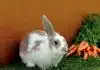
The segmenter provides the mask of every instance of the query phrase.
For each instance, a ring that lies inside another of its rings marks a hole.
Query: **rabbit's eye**
[[[60,44],[59,40],[55,40],[54,43],[54,44],[56,47],[60,46]]]
[[[56,41],[54,41],[55,45],[58,45],[58,42]]]

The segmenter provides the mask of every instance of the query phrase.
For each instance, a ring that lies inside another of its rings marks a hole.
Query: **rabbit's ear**
[[[56,35],[55,34],[55,32],[53,26],[50,21],[49,21],[45,15],[43,15],[42,18],[43,25],[44,29],[49,37]]]

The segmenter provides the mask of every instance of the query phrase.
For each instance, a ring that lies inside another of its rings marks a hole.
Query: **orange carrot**
[[[84,52],[84,58],[85,60],[88,59],[88,54],[85,50]]]
[[[91,56],[91,47],[89,45],[87,48],[88,55]]]
[[[100,49],[98,48],[97,47],[97,52],[100,53]]]
[[[92,51],[90,50],[89,49],[88,55],[91,56],[92,55]]]
[[[80,51],[79,51],[77,51],[77,55],[79,55],[80,57],[81,53]]]
[[[93,52],[95,51],[91,50],[91,56],[93,57],[97,57],[98,55]]]
[[[77,47],[73,47],[75,48],[71,49],[67,55],[67,56],[71,55],[77,51]]]
[[[98,47],[94,45],[90,46],[92,47],[92,49],[96,50],[97,48]]]
[[[68,50],[70,50],[74,48],[75,46],[75,44],[72,44],[69,48]]]
[[[91,48],[89,45],[87,48],[87,50],[88,52]]]
[[[85,49],[89,46],[88,42],[84,41],[82,41],[79,46],[78,50],[81,51]]]
[[[92,47],[94,55],[94,57],[98,56],[97,51],[97,46],[93,45],[90,47]]]
[[[79,56],[81,52],[82,51],[88,47],[89,46],[88,42],[84,41],[82,41],[79,45],[77,52]]]

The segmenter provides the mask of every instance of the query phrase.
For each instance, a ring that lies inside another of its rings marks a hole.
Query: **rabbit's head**
[[[49,47],[52,51],[53,52],[57,53],[58,55],[58,53],[61,54],[65,54],[68,50],[68,45],[64,37],[62,36],[54,30],[53,26],[50,21],[49,21],[45,15],[43,15],[42,18],[44,30],[47,34],[49,41]]]

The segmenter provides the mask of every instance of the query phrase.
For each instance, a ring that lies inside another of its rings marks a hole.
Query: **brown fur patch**
[[[38,47],[40,46],[41,42],[44,42],[40,40],[37,40],[33,43],[35,43],[34,47],[32,49],[36,51],[41,49]]]

